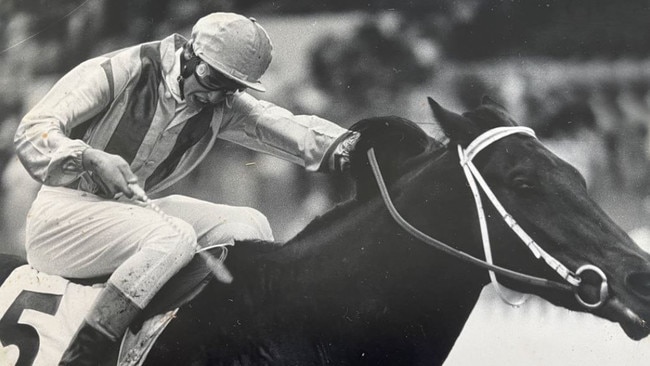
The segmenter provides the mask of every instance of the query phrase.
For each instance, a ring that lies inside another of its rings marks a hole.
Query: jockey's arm
[[[110,101],[109,85],[106,76],[97,62],[85,62],[73,69],[57,82],[47,94],[22,120],[17,129],[14,140],[17,155],[32,177],[43,184],[55,186],[64,185],[77,179],[83,172],[82,154],[90,146],[80,139],[69,138],[72,129],[99,113]]]
[[[269,102],[257,100],[249,94],[243,93],[236,98],[231,108],[224,108],[224,119],[219,131],[219,138],[236,143],[251,149],[269,154],[300,165],[311,171],[328,171],[337,170],[340,165],[335,160],[335,154],[341,150],[341,142],[346,140],[350,135],[350,131],[328,120],[312,115],[295,115],[287,110]]]
[[[14,140],[17,155],[31,176],[44,185],[59,186],[65,185],[73,181],[86,171],[94,172],[93,180],[101,185],[105,192],[111,196],[120,191],[128,196],[132,195],[127,183],[138,179],[131,171],[127,162],[119,156],[93,149],[83,140],[70,137],[72,130],[101,112],[111,101],[111,87],[101,66],[101,57],[84,62],[76,67],[59,80],[47,94],[22,120],[17,129]]]

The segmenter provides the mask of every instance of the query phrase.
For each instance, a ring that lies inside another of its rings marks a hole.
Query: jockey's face
[[[190,77],[186,78],[184,86],[185,100],[191,105],[198,108],[202,108],[208,105],[215,105],[225,101],[230,105],[235,95],[245,90],[244,86],[233,81],[227,78],[203,62],[200,62],[196,67],[195,71]]]

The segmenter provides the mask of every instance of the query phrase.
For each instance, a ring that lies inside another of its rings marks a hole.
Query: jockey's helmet
[[[226,76],[252,89],[259,91],[266,91],[260,81],[260,78],[267,69],[271,61],[272,45],[268,34],[257,22],[254,18],[247,18],[239,14],[218,12],[203,17],[197,21],[192,30],[191,37],[194,53],[212,67]]]

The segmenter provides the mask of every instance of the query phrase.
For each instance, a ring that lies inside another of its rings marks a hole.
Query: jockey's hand
[[[344,172],[348,170],[350,166],[350,155],[354,150],[360,136],[359,132],[351,131],[344,135],[335,147],[329,158],[329,170],[335,172]]]
[[[87,148],[82,155],[82,161],[84,169],[89,172],[92,179],[100,188],[98,195],[108,198],[114,198],[117,194],[121,193],[130,198],[135,194],[128,185],[139,182],[136,175],[131,170],[129,165],[122,157],[92,148]]]

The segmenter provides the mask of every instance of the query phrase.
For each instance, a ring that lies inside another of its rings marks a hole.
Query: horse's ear
[[[444,108],[432,98],[428,97],[428,101],[433,113],[434,118],[438,123],[447,137],[452,141],[461,145],[465,145],[475,138],[481,132],[476,124],[464,116],[448,110]]]
[[[367,152],[370,148],[373,148],[385,181],[390,184],[401,176],[401,168],[406,159],[422,153],[433,141],[418,125],[411,121],[402,118],[390,116],[365,119],[356,123],[349,129],[360,133],[360,137],[350,158],[351,165],[350,169],[352,177],[356,180],[357,190],[357,197],[362,199],[379,193],[368,161]]]
[[[473,119],[480,125],[484,127],[491,128],[499,126],[514,126],[518,125],[510,115],[505,106],[486,95],[482,97],[482,104],[474,112],[470,112],[466,115],[470,114],[477,117]],[[488,117],[486,112],[490,111],[494,117]],[[483,110],[483,113],[478,111]],[[477,122],[482,121],[484,122]]]

